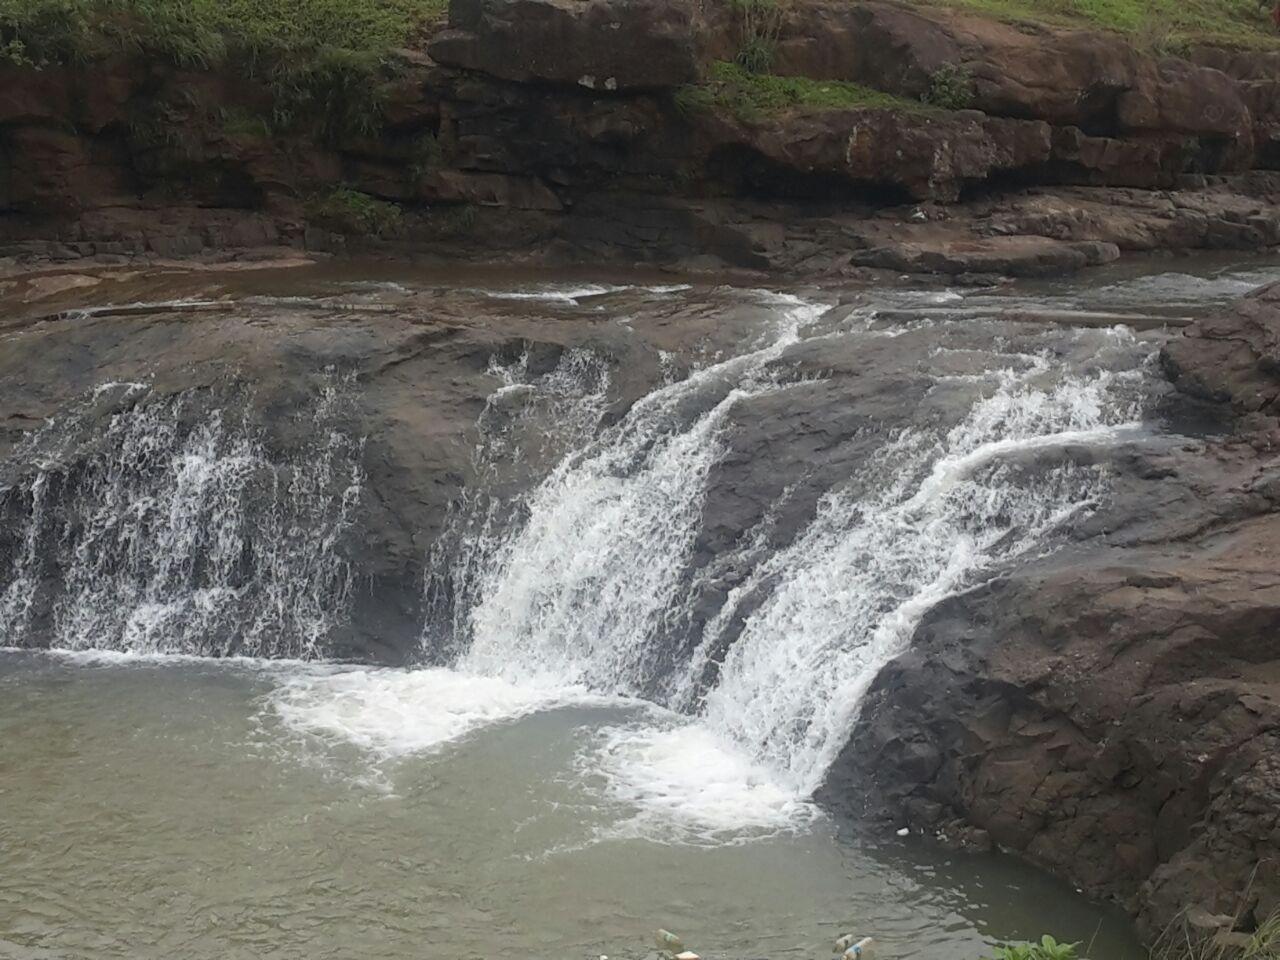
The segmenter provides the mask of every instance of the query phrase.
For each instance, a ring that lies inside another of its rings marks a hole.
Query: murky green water
[[[377,705],[340,686],[327,690],[325,668],[184,662],[83,663],[50,656],[0,653],[0,956],[22,960],[85,958],[224,960],[256,958],[447,958],[643,956],[653,927],[675,928],[706,957],[822,957],[842,930],[866,931],[881,940],[884,957],[977,957],[991,941],[1053,931],[1061,937],[1095,942],[1090,955],[1105,960],[1137,955],[1123,921],[1007,858],[951,855],[915,838],[855,837],[823,818],[785,828],[707,831],[675,812],[639,808],[609,794],[588,760],[598,732],[645,715],[636,705],[570,705],[488,725],[416,753],[461,712],[428,699],[402,672],[358,672],[380,684]]]

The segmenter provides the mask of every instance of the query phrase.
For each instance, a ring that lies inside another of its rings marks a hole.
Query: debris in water
[[[838,954],[843,952],[853,945],[858,938],[855,934],[849,933],[840,936],[836,939],[833,952]]]
[[[700,960],[699,955],[691,951],[685,951],[675,955],[674,960]]]
[[[659,950],[675,954],[682,953],[685,949],[684,944],[680,937],[664,929],[659,928],[656,932],[655,937],[655,942]]]
[[[897,836],[904,837],[909,835],[910,831],[908,827],[903,827],[896,831]]]
[[[854,943],[846,949],[842,955],[843,960],[871,960],[873,954],[874,940],[868,936],[854,942]]]

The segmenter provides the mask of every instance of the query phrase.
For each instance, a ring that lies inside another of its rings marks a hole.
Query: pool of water
[[[99,658],[0,652],[0,956],[17,960],[80,958],[223,960],[258,958],[644,957],[654,927],[675,929],[705,957],[823,957],[837,934],[852,930],[876,936],[884,957],[977,957],[994,941],[1053,933],[1092,944],[1091,957],[1112,960],[1139,955],[1124,919],[1006,857],[951,854],[920,837],[870,836],[769,791],[767,783],[718,766],[734,763],[683,721],[633,702],[483,683],[448,671],[365,670],[285,663]]]

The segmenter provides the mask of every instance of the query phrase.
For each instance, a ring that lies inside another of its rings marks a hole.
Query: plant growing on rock
[[[952,63],[947,63],[938,68],[931,76],[929,90],[920,98],[927,104],[944,109],[955,110],[966,109],[972,106],[975,96],[972,73],[965,67]]]
[[[436,134],[427,130],[419,136],[412,143],[410,160],[408,168],[411,183],[416,183],[424,176],[439,166],[443,158],[443,149]]]
[[[673,96],[673,102],[676,109],[681,115],[687,116],[711,111],[717,106],[716,95],[708,87],[690,84],[678,89]]]
[[[396,204],[376,198],[364,193],[343,187],[335,189],[326,195],[313,199],[306,207],[307,217],[320,224],[343,234],[385,237],[397,233],[402,226],[402,211]]]
[[[734,0],[741,22],[741,43],[734,61],[751,73],[764,74],[771,72],[783,20],[784,11],[778,0]]]

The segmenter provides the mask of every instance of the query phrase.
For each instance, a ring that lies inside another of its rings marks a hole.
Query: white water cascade
[[[849,479],[822,496],[811,522],[782,550],[761,550],[767,519],[731,560],[746,571],[693,645],[673,645],[671,636],[688,623],[696,576],[690,564],[713,474],[743,399],[789,388],[769,374],[819,311],[793,300],[783,305],[781,325],[767,345],[658,388],[595,438],[585,437],[520,504],[514,521],[463,535],[465,563],[455,566],[457,672],[464,676],[649,699],[687,718],[601,730],[587,766],[610,777],[614,796],[643,807],[690,811],[709,830],[796,816],[849,736],[862,696],[876,674],[906,643],[928,608],[1018,559],[1049,549],[1069,522],[1084,517],[1106,492],[1107,470],[1076,452],[1112,445],[1138,426],[1140,369],[1060,371],[1043,355],[1011,352],[980,373],[954,377],[981,383],[968,410],[947,428],[915,426],[892,433]],[[598,379],[580,391],[582,410],[598,410],[604,385]],[[510,434],[489,439],[493,450],[511,451]]]
[[[352,521],[361,491],[360,443],[336,426],[347,392],[341,378],[331,376],[304,417],[309,447],[287,465],[272,462],[256,429],[238,419],[239,396],[227,407],[204,404],[189,394],[154,399],[144,384],[108,384],[98,389],[71,415],[51,422],[28,440],[12,461],[36,465],[0,492],[0,505],[20,520],[7,571],[0,567],[0,644],[21,645],[35,633],[43,644],[69,650],[103,649],[128,652],[307,657],[315,654],[343,614],[350,585],[350,570],[334,547]]]
[[[815,812],[809,801],[848,738],[867,687],[936,603],[1053,548],[1107,496],[1107,449],[1141,429],[1145,349],[1124,331],[1072,331],[952,324],[885,327],[867,313],[844,316],[791,295],[734,291],[724,297],[761,333],[731,354],[679,375],[669,355],[658,356],[661,383],[621,412],[627,373],[590,349],[567,350],[550,372],[525,358],[490,366],[498,384],[479,420],[471,483],[427,559],[423,656],[436,666],[408,671],[327,666],[281,674],[269,702],[289,728],[356,744],[381,759],[434,750],[480,728],[556,705],[589,705],[614,711],[586,732],[579,759],[582,779],[636,815],[625,823],[638,834],[717,841],[803,822]],[[320,659],[347,618],[352,579],[341,543],[360,518],[362,442],[343,429],[351,384],[334,377],[291,432],[297,448],[281,454],[245,418],[243,398],[155,397],[140,384],[110,385],[30,439],[0,476],[0,518],[9,521],[0,559],[0,643],[73,649]],[[787,430],[804,428],[819,438],[806,454],[830,463],[789,462]],[[710,325],[722,347],[742,335]],[[753,435],[758,416],[779,418]]]

